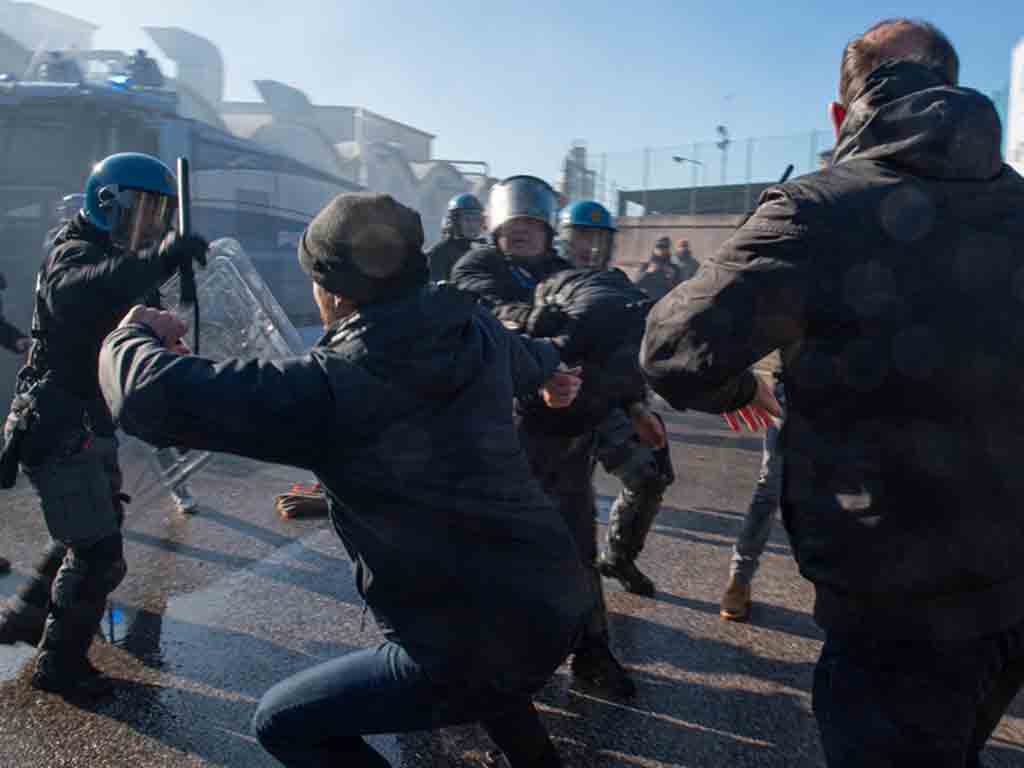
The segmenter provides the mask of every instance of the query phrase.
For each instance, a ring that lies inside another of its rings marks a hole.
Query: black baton
[[[200,313],[193,264],[189,261],[179,266],[180,289],[180,302],[182,310],[187,311],[187,307],[191,305],[193,312],[193,350],[195,354],[200,354]],[[177,160],[178,209],[178,222],[179,236],[184,237],[191,233],[191,210],[189,164],[188,159],[180,156]]]

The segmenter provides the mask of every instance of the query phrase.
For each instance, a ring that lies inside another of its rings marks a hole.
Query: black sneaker
[[[639,595],[648,597],[655,596],[656,588],[652,580],[639,570],[634,561],[623,558],[613,559],[603,552],[599,557],[597,563],[598,570],[604,577],[617,579],[628,592]]]
[[[576,651],[573,655],[570,666],[574,678],[597,689],[607,697],[623,699],[633,697],[636,693],[636,685],[622,666],[616,659],[607,646],[599,645]]]
[[[5,575],[11,572],[11,562],[6,558],[0,556],[0,575]]]

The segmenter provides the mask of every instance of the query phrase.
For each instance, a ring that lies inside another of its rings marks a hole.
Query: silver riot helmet
[[[504,179],[492,187],[489,194],[488,217],[490,231],[494,233],[509,220],[517,218],[535,219],[545,224],[553,234],[555,225],[555,215],[557,207],[557,195],[548,183],[537,177],[526,175],[518,175]]]

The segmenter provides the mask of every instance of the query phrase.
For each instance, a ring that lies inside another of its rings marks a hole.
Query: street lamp
[[[681,164],[688,163],[693,166],[691,187],[697,187],[697,167],[703,168],[705,166],[701,161],[677,155],[673,155],[672,160],[677,163]]]
[[[723,125],[718,125],[715,130],[719,137],[716,146],[722,151],[721,162],[721,183],[724,187],[726,183],[727,169],[727,159],[728,147],[732,142],[727,127]]]

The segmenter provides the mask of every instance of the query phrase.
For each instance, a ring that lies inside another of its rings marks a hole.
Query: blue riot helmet
[[[601,269],[607,268],[612,258],[615,228],[611,214],[604,206],[594,200],[579,200],[563,209],[559,219],[561,240],[564,245],[563,255],[578,268]]]
[[[447,238],[474,240],[479,237],[483,229],[483,207],[478,198],[470,193],[462,193],[451,198],[448,203],[446,215],[442,226],[442,230]]]
[[[138,251],[159,241],[172,227],[177,206],[176,180],[169,168],[156,157],[139,153],[119,153],[108,157],[96,165],[86,182],[84,211],[89,221],[99,229],[109,234],[115,246],[132,251]]]

